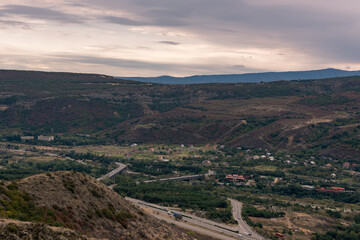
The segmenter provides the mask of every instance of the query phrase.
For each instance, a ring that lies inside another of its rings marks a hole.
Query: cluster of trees
[[[242,212],[242,216],[243,214],[244,218],[252,217],[267,218],[269,218],[267,219],[281,217],[285,216],[285,212],[277,212],[271,211],[264,209],[260,210],[254,207],[250,206],[244,206]]]
[[[0,203],[0,216],[9,218],[16,219],[23,221],[45,222],[51,225],[57,226],[61,226],[61,223],[57,219],[51,209],[44,208],[40,208],[36,206],[33,200],[27,193],[19,191],[17,184],[14,182],[6,186],[2,183],[0,183],[0,194],[1,198]]]
[[[93,144],[94,145],[98,145],[105,144],[105,140],[98,138],[83,137],[77,136],[55,136],[54,141],[46,142],[48,141],[41,141],[37,140],[37,136],[40,134],[28,134],[34,136],[34,139],[24,141],[28,144],[39,145],[53,146],[51,145],[61,145],[74,146],[89,145]],[[21,137],[20,135],[8,135],[4,137],[7,141],[12,142],[22,142]]]
[[[311,96],[302,99],[298,102],[301,104],[312,106],[313,105],[326,106],[332,104],[344,104],[351,101],[352,100],[344,96],[333,96],[326,94],[328,95],[322,95],[314,97],[309,97]]]
[[[360,202],[360,194],[357,192],[343,192],[339,193],[327,192],[309,191],[304,189],[300,186],[295,184],[290,184],[288,185],[280,185],[272,186],[271,188],[271,192],[274,193],[282,195],[292,196],[298,198],[303,198],[308,197],[316,199],[332,199],[339,202],[350,203],[355,203],[355,204]]]
[[[66,156],[77,160],[90,160],[102,163],[106,165],[108,165],[114,162],[117,162],[123,160],[117,157],[114,157],[102,155],[97,155],[89,152],[87,153],[78,153],[74,151],[69,151],[71,152],[66,153]]]
[[[55,161],[43,162],[38,162],[36,163],[32,162],[28,162],[12,163],[3,168],[0,169],[0,179],[6,180],[10,180],[19,179],[33,175],[46,172],[59,171],[69,171],[73,170],[79,172],[83,172],[91,175],[97,177],[106,173],[107,169],[103,167],[96,168],[86,165],[70,160],[53,160]]]
[[[315,240],[356,240],[360,239],[360,224],[356,223],[353,224],[345,227],[341,226],[339,226],[334,230],[328,231],[324,234],[317,233],[313,235],[312,239]]]
[[[171,174],[175,171],[181,172],[187,174],[197,174],[201,173],[203,169],[202,168],[198,166],[182,165],[176,165],[171,163],[161,162],[138,161],[132,161],[131,164],[131,169],[134,171],[155,176],[166,175]]]
[[[259,198],[251,196],[239,196],[235,198],[241,202],[254,205],[258,205],[273,206],[284,207],[288,207],[292,205],[288,202],[280,201],[276,199],[272,198],[271,199],[267,198]]]
[[[226,199],[215,192],[212,185],[191,185],[185,182],[165,182],[167,183],[156,182],[145,184],[137,184],[135,181],[128,177],[120,175],[116,177],[117,186],[113,189],[120,194],[153,203],[160,204],[167,206],[177,206],[184,209],[192,209],[205,211],[208,217],[212,219],[218,219],[224,222],[232,222],[233,220],[231,210],[231,204]]]

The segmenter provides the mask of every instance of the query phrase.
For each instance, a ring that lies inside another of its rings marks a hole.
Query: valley
[[[3,199],[0,203],[2,217],[8,221],[18,220],[46,224],[52,227],[63,227],[85,237],[116,239],[116,233],[127,239],[178,239],[208,239],[203,227],[185,220],[198,218],[213,224],[209,231],[214,239],[330,239],[337,239],[351,235],[357,237],[360,212],[359,174],[360,120],[359,102],[360,77],[354,77],[299,81],[279,81],[267,83],[165,85],[124,80],[102,75],[13,71],[2,70],[0,74],[0,178],[3,184]],[[145,215],[127,202],[124,197],[144,209]],[[152,229],[155,225],[164,229],[161,236]],[[214,225],[227,227],[230,231],[224,233]],[[118,205],[109,208],[113,198],[118,200]],[[40,214],[38,208],[46,207],[45,215]],[[36,218],[30,218],[29,211],[35,213]],[[97,201],[105,197],[109,202]],[[123,205],[131,214],[124,213]],[[123,213],[122,217],[116,218],[118,213]],[[123,225],[126,221],[130,229]],[[102,227],[95,231],[97,225]]]

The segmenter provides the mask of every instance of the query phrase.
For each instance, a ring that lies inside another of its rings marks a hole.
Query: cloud
[[[103,19],[108,22],[110,23],[122,25],[133,26],[145,26],[149,25],[149,23],[133,20],[126,18],[122,17],[108,16],[104,16]]]
[[[32,19],[36,19],[49,20],[64,23],[83,23],[84,19],[79,17],[75,15],[65,13],[60,11],[47,8],[34,7],[22,5],[4,5],[0,10],[0,16],[4,16],[8,17],[15,16],[21,16]]]
[[[78,66],[82,64],[87,64],[95,66],[109,66],[117,68],[115,76],[128,69],[133,69],[130,71],[137,72],[137,76],[147,76],[142,72],[146,72],[150,71],[153,72],[153,76],[157,76],[162,75],[165,73],[189,73],[186,75],[193,75],[194,73],[211,74],[214,68],[218,68],[218,74],[226,74],[233,73],[233,66],[228,66],[221,64],[202,63],[200,64],[186,64],[164,63],[151,62],[147,61],[117,58],[104,57],[100,56],[79,55],[65,54],[61,53],[45,56],[51,59],[52,64],[55,62],[63,64],[72,64]],[[242,67],[238,66],[242,71],[247,72],[258,72],[260,69],[254,69],[246,67],[243,64]]]
[[[186,25],[184,21],[177,19],[167,19],[163,17],[159,18],[160,17],[154,18],[150,18],[147,20],[137,21],[139,20],[133,20],[128,18],[115,16],[103,16],[102,19],[109,23],[131,26],[182,26]]]
[[[180,43],[172,41],[160,41],[157,43],[168,45],[179,45]]]
[[[95,56],[83,55],[61,54],[55,54],[49,56],[55,58],[56,61],[61,62],[81,63],[90,64],[109,66],[121,68],[144,69],[142,70],[149,69],[158,70],[173,69],[177,68],[175,64],[171,64],[157,63],[138,60],[115,58]]]
[[[181,1],[173,0],[125,0],[121,1],[115,0],[104,0],[100,3],[96,0],[86,0],[103,8],[117,9],[130,14],[136,18],[145,20],[137,21],[121,18],[111,17],[112,22],[125,25],[169,27],[196,35],[200,39],[225,47],[244,48],[278,49],[285,52],[301,52],[313,58],[323,57],[341,61],[346,59],[360,61],[360,54],[359,50],[360,32],[354,30],[359,28],[360,16],[356,10],[360,8],[360,1],[349,0],[346,5],[341,0],[329,1],[320,0],[316,2],[308,0],[295,0],[291,1],[277,0],[266,1],[254,0],[226,0],[222,1],[210,0],[185,0]]]
[[[356,0],[341,1],[317,0],[267,0],[181,0],[68,0],[64,1],[34,0],[31,7],[24,5],[21,0],[3,0],[0,6],[0,27],[2,31],[3,47],[18,47],[18,52],[32,51],[35,59],[38,54],[45,56],[43,64],[52,61],[76,70],[76,62],[92,71],[94,66],[98,66],[99,71],[113,72],[117,69],[141,70],[142,75],[157,73],[183,75],[189,73],[221,73],[235,71],[267,70],[265,71],[296,70],[327,67],[360,66],[360,25],[360,1]],[[49,44],[40,44],[38,39],[47,39]],[[68,52],[63,55],[48,55],[54,52]],[[23,36],[27,43],[19,41],[19,36]],[[40,18],[41,26],[34,25]],[[106,46],[119,46],[111,50]],[[20,32],[21,28],[30,30]],[[101,46],[96,48],[87,46]]]
[[[15,27],[24,29],[29,30],[30,30],[30,26],[27,23],[18,21],[4,20],[0,20],[0,27],[3,26],[1,27],[7,28],[11,28]]]

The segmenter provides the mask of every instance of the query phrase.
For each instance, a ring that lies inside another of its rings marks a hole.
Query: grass
[[[54,161],[54,157],[48,156],[36,155],[38,156],[26,157],[25,156],[24,161],[27,162],[47,162]],[[65,159],[58,158],[56,159],[63,160]]]
[[[274,172],[278,170],[279,169],[275,166],[267,166],[261,165],[263,166],[256,166],[255,167],[254,166],[255,170],[262,171],[269,171]]]

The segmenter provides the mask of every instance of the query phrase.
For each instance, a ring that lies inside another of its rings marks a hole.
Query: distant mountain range
[[[337,69],[329,68],[329,69],[302,71],[276,72],[252,73],[241,74],[219,75],[197,75],[186,77],[158,76],[160,77],[119,77],[123,79],[134,80],[144,82],[158,83],[165,84],[190,84],[213,83],[248,83],[265,82],[269,82],[281,80],[296,80],[321,79],[339,77],[356,76],[360,76],[360,71],[346,71]]]

